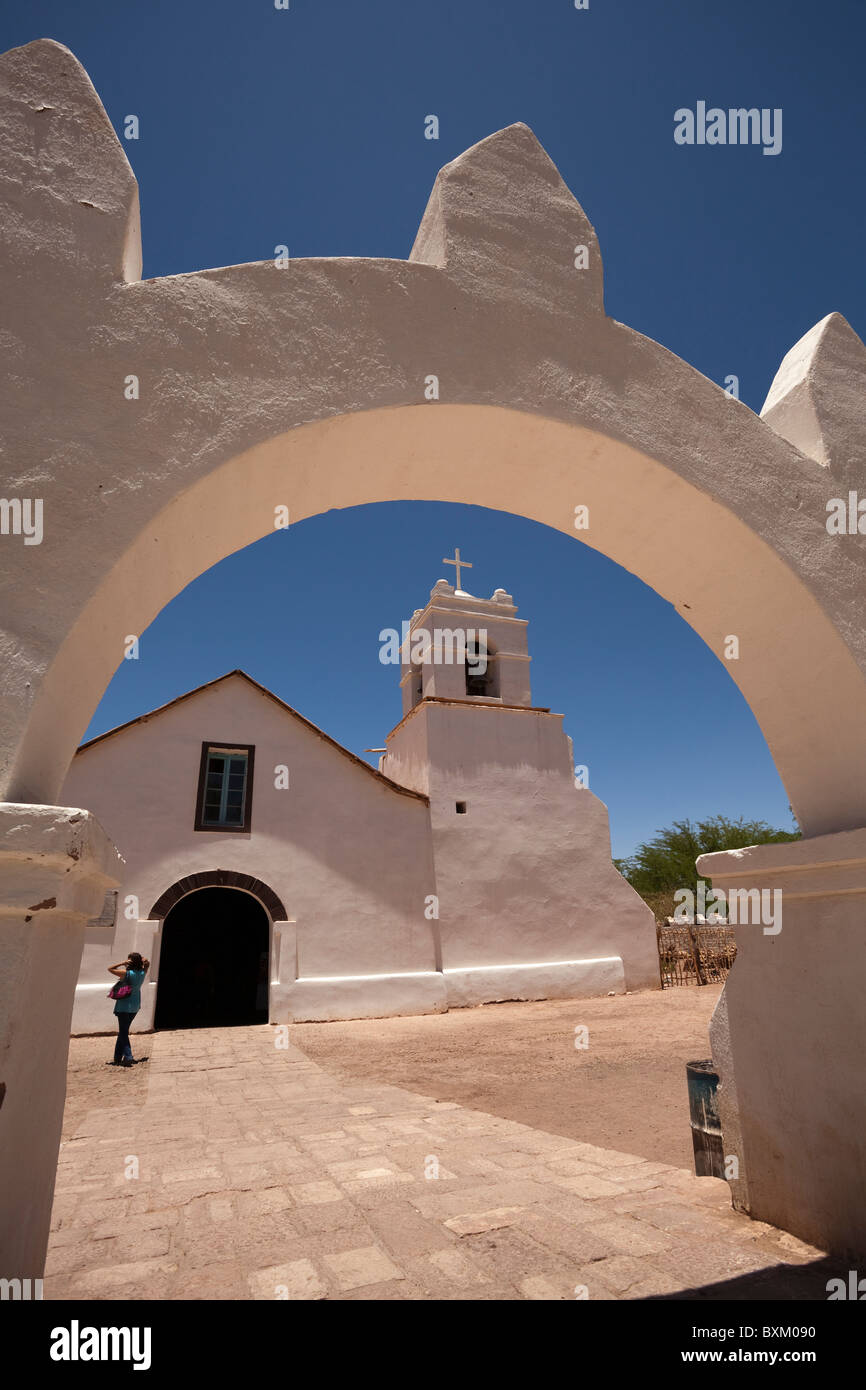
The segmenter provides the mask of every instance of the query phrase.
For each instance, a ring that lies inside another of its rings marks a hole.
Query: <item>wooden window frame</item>
[[[251,818],[254,770],[255,745],[247,745],[237,742],[203,741],[202,745],[195,813],[194,831],[215,833],[248,834],[251,830]],[[229,753],[233,751],[247,754],[247,772],[244,802],[243,825],[209,824],[204,822],[204,795],[206,783],[208,760],[211,753]]]

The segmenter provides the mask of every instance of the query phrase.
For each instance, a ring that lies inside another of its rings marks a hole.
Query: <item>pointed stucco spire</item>
[[[0,55],[0,194],[5,206],[15,208],[15,216],[7,219],[13,239],[4,248],[4,255],[14,255],[24,277],[37,272],[44,283],[53,269],[78,277],[84,274],[116,280],[138,280],[141,273],[141,249],[137,182],[91,81],[71,50],[53,40],[40,39]]]
[[[773,430],[840,478],[862,478],[864,473],[863,441],[858,430],[866,388],[866,347],[841,314],[832,313],[818,323],[794,345],[782,361],[760,415]]]
[[[521,122],[491,135],[439,171],[409,259],[443,267],[458,281],[487,281],[493,293],[517,299],[537,303],[567,302],[573,311],[603,313],[603,276],[599,245],[591,224],[532,131]]]

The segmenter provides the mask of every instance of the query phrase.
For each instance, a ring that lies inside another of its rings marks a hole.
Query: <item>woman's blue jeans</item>
[[[129,1028],[136,1015],[137,1011],[120,1013],[116,1015],[118,1023],[118,1035],[115,1047],[114,1060],[116,1064],[125,1059],[132,1060],[131,1046],[129,1039]]]

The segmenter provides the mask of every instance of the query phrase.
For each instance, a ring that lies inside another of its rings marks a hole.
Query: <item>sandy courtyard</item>
[[[292,1026],[292,1043],[334,1075],[401,1086],[565,1137],[685,1168],[693,1168],[685,1063],[709,1057],[708,1024],[722,985],[708,985],[580,1000],[496,1004],[438,1015]],[[588,1028],[588,1048],[575,1049],[575,1027]]]

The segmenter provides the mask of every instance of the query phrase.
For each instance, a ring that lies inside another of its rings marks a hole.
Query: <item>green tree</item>
[[[673,914],[675,890],[687,888],[696,893],[699,875],[695,866],[696,858],[702,854],[741,848],[757,844],[789,842],[800,838],[800,830],[788,831],[774,828],[764,821],[732,820],[724,816],[715,816],[693,824],[687,818],[659,831],[654,838],[638,846],[630,857],[613,861],[617,868],[653,910],[658,921]]]

